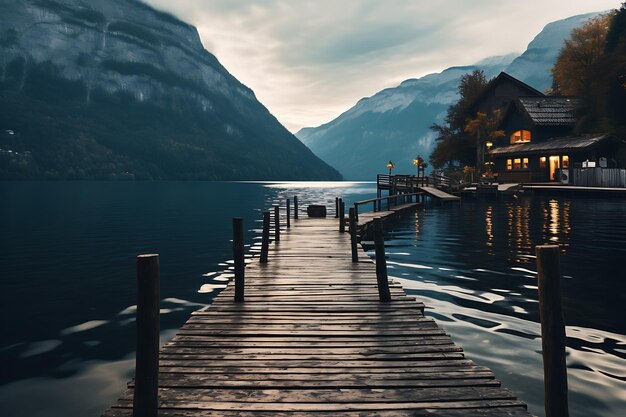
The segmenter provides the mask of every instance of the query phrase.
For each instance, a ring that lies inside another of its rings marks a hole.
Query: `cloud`
[[[144,0],[150,5],[173,14],[197,27],[205,48],[215,55],[232,74],[255,91],[256,95],[287,128],[294,132],[305,126],[314,126],[327,122],[349,108],[361,98],[407,79],[442,70],[450,66],[471,64],[488,56],[522,52],[535,35],[549,22],[578,14],[619,7],[617,0],[594,0],[592,6],[586,2],[527,0],[523,2],[508,0],[442,0],[435,2],[407,0],[314,0],[255,0]]]

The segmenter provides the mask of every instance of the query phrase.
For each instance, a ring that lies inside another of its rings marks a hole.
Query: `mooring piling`
[[[160,270],[158,254],[145,254],[137,256],[137,280],[138,292],[136,330],[137,342],[135,381],[135,387],[133,399],[133,417],[152,417],[157,415],[158,401],[158,378],[159,366],[158,362],[159,352],[159,339],[160,325],[159,321],[160,307]]]

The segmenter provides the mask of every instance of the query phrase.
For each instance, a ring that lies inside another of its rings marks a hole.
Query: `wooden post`
[[[133,401],[133,417],[152,417],[157,415],[158,401],[159,343],[160,281],[159,254],[145,254],[137,256],[137,283],[138,287],[137,318],[136,324],[137,330],[137,344],[135,382],[135,387]]]
[[[263,220],[262,239],[260,259],[260,263],[267,263],[268,261],[269,244],[270,226],[270,212],[266,210],[263,214]]]
[[[390,292],[388,284],[388,279],[385,255],[382,218],[374,218],[374,232],[375,254],[376,271],[378,292],[379,294],[379,300],[382,302],[387,302],[391,301]]]
[[[358,222],[358,205],[355,201],[354,205],[355,215],[355,222]]]
[[[356,212],[355,208],[349,208],[349,229],[351,240],[351,246],[352,262],[354,263],[358,262],[357,241],[356,228],[357,230],[356,217]]]
[[[565,352],[565,328],[562,311],[560,282],[561,278],[559,259],[559,245],[542,245],[536,247],[539,303],[541,326],[544,373],[545,407],[546,417],[568,417],[567,374]]]
[[[339,199],[337,196],[335,199],[335,218],[338,218],[339,214]]]
[[[245,269],[244,250],[243,227],[243,218],[233,218],[233,256],[234,262],[235,284],[235,291],[234,302],[244,302],[244,273]]]
[[[286,212],[287,228],[290,228],[290,218],[291,214],[290,203],[290,199],[286,199]]]
[[[339,216],[339,232],[344,234],[345,230],[345,204],[341,198],[339,201],[339,211],[340,209]]]
[[[279,242],[280,240],[280,223],[279,210],[279,206],[274,206],[274,220],[275,224],[274,231],[275,231],[274,236],[275,242]]]
[[[299,217],[298,210],[298,197],[297,195],[293,197],[294,203],[294,219],[296,219],[296,221]]]

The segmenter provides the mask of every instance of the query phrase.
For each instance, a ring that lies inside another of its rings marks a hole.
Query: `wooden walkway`
[[[443,201],[456,201],[460,200],[460,197],[453,195],[434,187],[426,186],[422,186],[424,187],[419,187],[419,189],[432,197],[436,198]]]
[[[173,339],[161,348],[159,386],[160,416],[368,416],[390,417],[411,416],[529,416],[525,405],[499,383],[490,370],[465,358],[463,352],[433,320],[423,316],[423,304],[406,295],[399,283],[390,283],[392,303],[379,303],[376,284],[375,265],[363,251],[359,251],[359,262],[351,263],[349,233],[339,234],[336,219],[302,219],[292,221],[292,227],[282,233],[280,242],[271,244],[268,265],[259,264],[258,258],[251,259],[246,267],[245,303],[237,304],[233,302],[234,289],[232,283],[217,296],[210,307],[192,314]],[[128,390],[104,416],[132,416],[132,382]]]

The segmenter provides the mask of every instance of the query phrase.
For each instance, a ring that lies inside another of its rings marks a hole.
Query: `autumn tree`
[[[479,175],[483,170],[485,163],[485,145],[487,141],[493,141],[497,138],[505,136],[505,131],[496,129],[498,128],[501,118],[501,109],[494,109],[491,116],[483,112],[477,112],[476,117],[467,120],[464,129],[465,132],[474,138],[474,145],[476,149],[476,171]]]
[[[588,88],[592,81],[593,67],[604,53],[608,29],[614,13],[609,13],[592,19],[582,26],[573,30],[570,39],[566,40],[552,69],[553,79],[553,89],[556,94],[568,96],[581,96]]]
[[[570,39],[566,41],[552,70],[554,93],[562,95],[570,95],[580,97],[580,104],[578,111],[578,121],[576,129],[578,133],[595,132],[610,132],[626,135],[626,2],[620,9],[590,20],[580,28],[574,29]]]
[[[467,120],[475,117],[471,112],[471,106],[486,86],[488,82],[483,71],[477,69],[470,73],[463,75],[460,80],[458,90],[460,98],[457,102],[449,107],[443,124],[434,123],[431,128],[437,135],[435,148],[429,159],[435,168],[441,168],[447,163],[457,161],[462,164],[474,165],[476,161],[475,142],[465,131]]]

